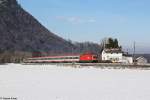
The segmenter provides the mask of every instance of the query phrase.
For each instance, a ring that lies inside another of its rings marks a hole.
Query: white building
[[[129,64],[133,64],[133,57],[129,55],[123,55],[122,63]]]
[[[122,61],[123,53],[121,50],[117,49],[104,49],[102,52],[102,61],[109,61],[107,60],[114,62],[121,62]]]
[[[104,49],[102,52],[102,61],[110,61],[116,63],[121,63],[132,64],[133,62],[133,57],[128,55],[124,55],[122,51],[123,50],[117,49]]]
[[[148,63],[148,60],[145,58],[141,56],[142,57],[138,57],[136,60],[137,64],[144,64]]]

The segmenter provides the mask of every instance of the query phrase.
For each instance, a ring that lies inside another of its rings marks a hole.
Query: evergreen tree
[[[118,42],[118,40],[116,39],[114,39],[114,48],[118,48],[119,47]]]
[[[119,48],[118,40],[117,39],[109,38],[108,38],[107,42],[108,41],[105,45],[105,48],[109,48],[107,49],[114,48]]]

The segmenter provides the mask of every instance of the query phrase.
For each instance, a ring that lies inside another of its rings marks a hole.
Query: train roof
[[[67,57],[79,57],[81,55],[77,54],[72,54],[74,55],[65,55],[53,56],[47,56],[35,57],[30,57],[33,58],[54,58]]]

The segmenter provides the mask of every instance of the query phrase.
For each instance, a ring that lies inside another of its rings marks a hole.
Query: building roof
[[[142,59],[147,60],[145,57],[141,56],[135,59],[138,60]]]
[[[107,53],[123,53],[121,49],[115,48],[111,49],[105,49],[103,50]]]

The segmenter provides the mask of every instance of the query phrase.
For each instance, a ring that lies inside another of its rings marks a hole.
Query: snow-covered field
[[[20,65],[10,64],[8,65],[0,65],[0,98],[5,97],[15,97],[19,100],[150,100],[150,70],[120,69],[107,69],[85,68],[79,68],[63,67],[52,65]]]

